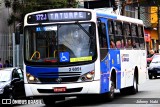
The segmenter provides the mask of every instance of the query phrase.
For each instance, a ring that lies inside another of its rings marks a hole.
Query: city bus
[[[125,94],[127,93],[134,94],[138,92],[138,85],[145,82],[147,75],[146,48],[144,38],[144,28],[143,21],[141,20],[127,17],[113,14],[109,14],[102,12],[90,9],[70,8],[62,9],[53,9],[34,12],[26,14],[24,21],[24,80],[25,92],[27,97],[41,97],[46,105],[50,105],[55,104],[55,101],[61,100],[68,96],[76,96],[78,97],[82,95],[86,96],[93,95],[101,94],[105,95],[107,99],[113,100],[115,90],[120,90],[120,93]]]

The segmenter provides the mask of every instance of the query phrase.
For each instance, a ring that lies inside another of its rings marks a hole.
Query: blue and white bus
[[[74,96],[96,94],[106,94],[106,98],[113,99],[114,97],[114,90],[119,89],[122,94],[128,92],[134,94],[138,92],[138,84],[145,82],[147,75],[146,53],[146,49],[144,39],[144,26],[142,21],[137,19],[112,14],[108,14],[101,12],[97,12],[94,10],[86,9],[82,9],[70,8],[68,9],[53,9],[41,11],[30,13],[25,16],[24,23],[24,81],[26,96],[31,97],[39,97],[43,98],[45,104],[50,105],[55,103],[55,101],[63,99],[67,96]]]

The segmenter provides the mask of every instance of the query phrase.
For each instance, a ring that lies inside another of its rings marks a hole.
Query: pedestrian
[[[6,61],[5,59],[5,62],[3,66],[4,67],[12,67],[12,66],[7,59]]]
[[[3,68],[3,63],[1,61],[1,57],[0,59],[0,68]]]

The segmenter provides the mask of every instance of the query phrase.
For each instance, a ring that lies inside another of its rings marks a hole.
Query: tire
[[[12,100],[11,101],[11,104],[7,106],[9,107],[13,107],[15,105],[13,104],[12,103],[13,99],[14,101],[14,97],[12,93],[10,92],[8,95],[8,99]]]
[[[120,89],[120,93],[123,95],[129,94],[128,93],[126,88],[122,88],[124,89]]]
[[[151,75],[149,75],[149,79],[153,79],[153,76]]]
[[[157,76],[154,76],[155,79],[157,79]]]
[[[46,106],[51,106],[55,105],[55,101],[56,102],[54,98],[52,97],[45,97],[44,96],[43,101]]]
[[[114,93],[115,85],[113,81],[111,81],[111,85],[110,90],[107,94],[108,101],[113,101],[114,97]]]
[[[129,87],[130,89],[129,90],[131,94],[136,94],[138,91],[138,85],[137,76],[135,74],[134,77],[133,86]]]

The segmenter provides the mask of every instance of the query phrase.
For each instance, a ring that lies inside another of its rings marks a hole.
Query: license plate
[[[157,73],[160,73],[160,71],[157,71]]]
[[[66,92],[66,87],[54,87],[54,92]]]

